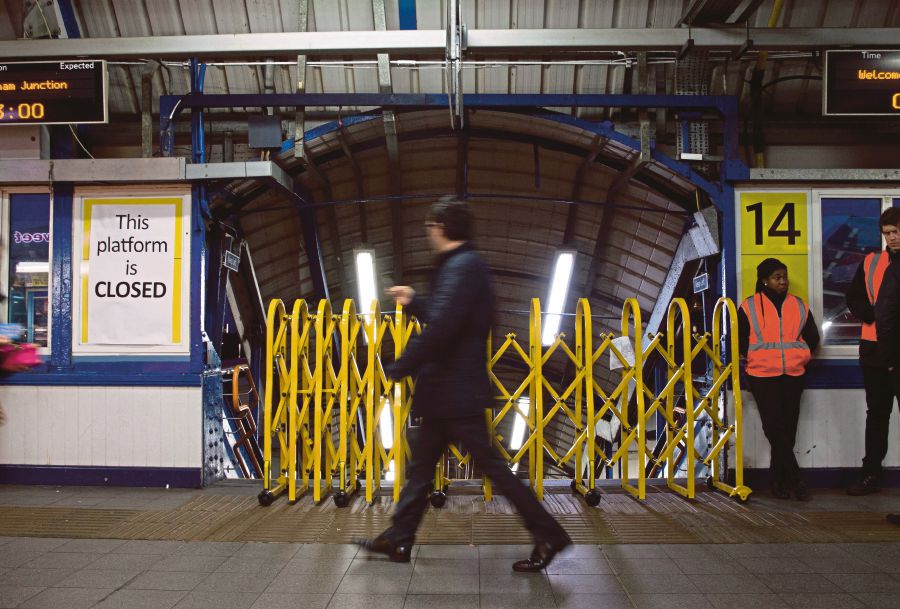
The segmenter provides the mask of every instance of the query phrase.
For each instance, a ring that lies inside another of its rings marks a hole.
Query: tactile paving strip
[[[20,505],[0,507],[0,535],[46,537],[330,543],[346,543],[357,537],[372,537],[390,525],[391,500],[381,495],[371,506],[360,497],[353,497],[348,508],[337,509],[329,497],[317,504],[305,495],[292,506],[282,497],[269,507],[260,507],[254,495],[198,492],[196,496],[172,509],[102,509],[95,507],[28,507]],[[789,511],[790,504],[741,504],[720,494],[702,493],[692,502],[667,492],[652,491],[642,503],[622,493],[606,493],[599,507],[590,509],[581,498],[565,493],[548,493],[544,504],[559,520],[577,543],[756,543],[900,541],[900,528],[887,523],[880,511],[815,511],[800,505],[800,511]],[[499,496],[487,504],[479,494],[449,494],[444,509],[427,511],[417,541],[428,544],[504,544],[529,543],[530,536],[508,501]]]

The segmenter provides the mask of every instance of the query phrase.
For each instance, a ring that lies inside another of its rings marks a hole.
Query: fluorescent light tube
[[[357,250],[355,253],[355,263],[357,280],[358,296],[358,302],[357,304],[358,310],[367,324],[371,322],[369,314],[371,310],[372,301],[377,298],[377,293],[375,269],[375,260],[374,251],[370,250]],[[368,334],[364,331],[363,333],[366,344],[368,344]]]
[[[18,263],[17,261],[15,269],[16,274],[35,273],[49,273],[49,262],[33,261],[23,261]]]
[[[546,308],[546,314],[543,325],[542,338],[542,345],[551,345],[559,331],[561,319],[560,315],[563,311],[574,267],[575,251],[559,251],[557,255]]]

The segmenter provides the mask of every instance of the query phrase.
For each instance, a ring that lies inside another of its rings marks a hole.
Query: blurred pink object
[[[21,371],[38,365],[42,363],[35,345],[31,344],[2,344],[0,347],[0,370],[10,372]]]

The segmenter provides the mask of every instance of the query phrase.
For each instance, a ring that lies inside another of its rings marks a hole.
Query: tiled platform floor
[[[381,525],[389,519],[389,501],[337,510],[328,504],[252,506],[252,487],[222,485],[201,491],[60,487],[0,487],[0,525],[7,536],[0,538],[0,606],[39,609],[115,608],[129,609],[186,608],[233,609],[264,608],[397,609],[666,608],[805,608],[818,609],[860,607],[900,609],[900,528],[883,522],[885,511],[900,511],[900,493],[894,490],[866,498],[850,498],[838,492],[818,493],[810,503],[776,501],[761,494],[746,505],[721,501],[711,494],[689,503],[662,491],[639,503],[621,494],[609,494],[597,509],[559,497],[547,500],[554,512],[590,533],[591,527],[609,527],[597,534],[610,542],[578,544],[559,557],[545,574],[515,574],[510,564],[529,552],[502,501],[478,506],[477,499],[458,497],[448,511],[429,511],[431,542],[416,547],[412,564],[394,564],[344,543],[266,542],[279,525],[303,524],[310,532],[298,535],[286,528],[283,539],[304,537],[320,524],[336,535],[347,522],[356,532]],[[467,533],[479,543],[436,543],[445,524],[454,536],[471,515],[478,510],[487,537],[478,540],[478,530]],[[709,536],[697,528],[722,517],[730,527],[744,522],[746,531],[720,543],[698,543]],[[654,539],[647,543],[613,543],[616,539],[647,538],[643,525],[651,525]],[[216,514],[215,527],[199,528],[197,522]],[[848,539],[869,541],[834,541],[844,527]],[[679,529],[670,537],[664,529],[667,522]],[[768,543],[732,543],[762,538]]]

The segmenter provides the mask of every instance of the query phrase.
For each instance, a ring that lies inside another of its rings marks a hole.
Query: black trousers
[[[497,491],[511,501],[523,518],[526,526],[536,539],[555,540],[565,536],[565,531],[543,507],[528,487],[516,478],[509,468],[506,462],[490,444],[484,416],[477,416],[455,419],[440,419],[424,418],[416,436],[412,438],[411,461],[407,471],[408,480],[401,493],[392,518],[392,526],[382,535],[398,543],[413,544],[417,530],[427,506],[428,499],[427,494],[433,482],[436,465],[448,443],[462,444],[474,458],[476,466],[493,482]]]
[[[900,369],[895,368],[893,375],[887,368],[868,366],[862,366],[865,389],[867,409],[865,433],[865,456],[863,460],[863,474],[880,477],[882,472],[882,462],[887,453],[890,422],[895,396],[900,397]]]
[[[775,377],[750,377],[750,388],[758,407],[764,432],[771,446],[771,460],[770,469],[773,486],[792,488],[800,481],[799,467],[794,452],[800,405],[800,400],[805,384],[805,376],[797,377],[783,375]]]

